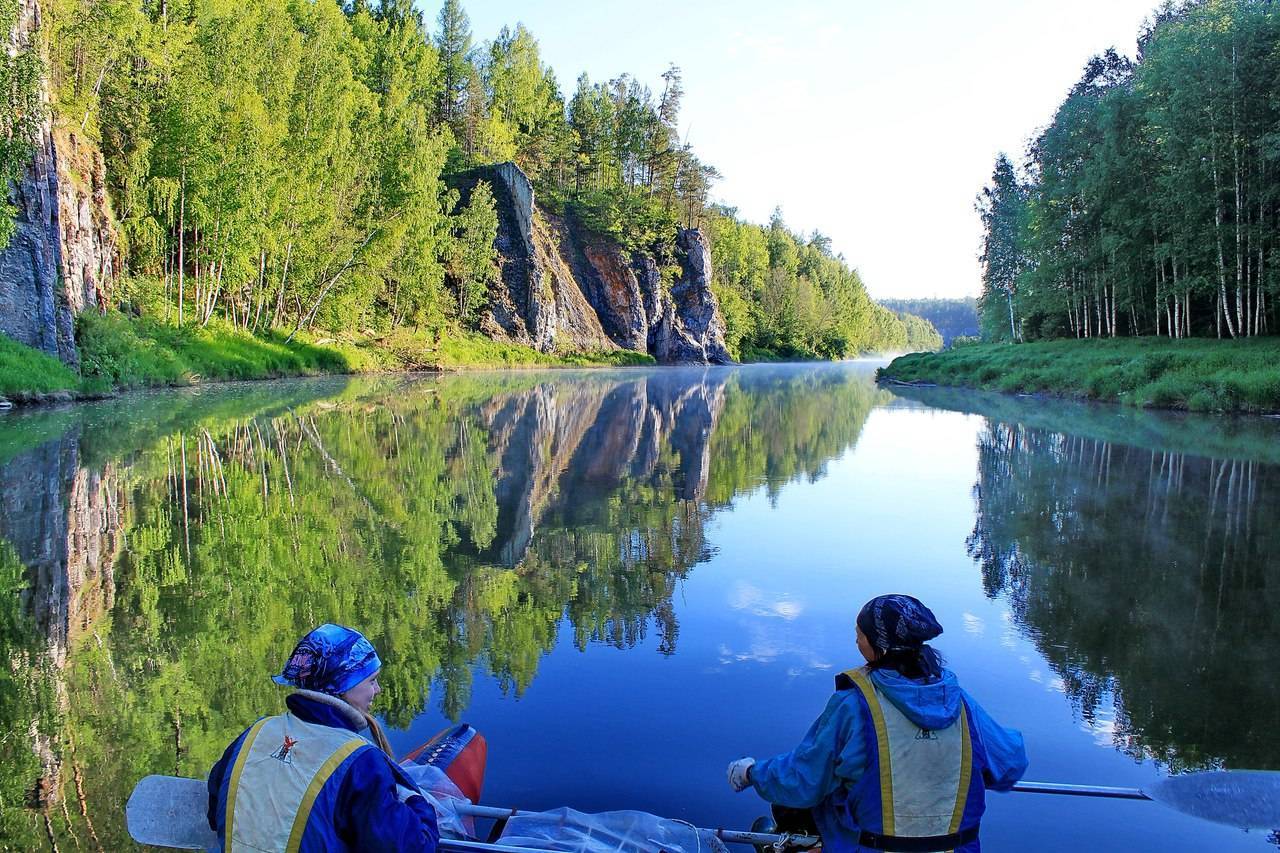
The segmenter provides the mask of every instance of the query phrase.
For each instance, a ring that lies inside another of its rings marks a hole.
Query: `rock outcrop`
[[[79,359],[74,340],[74,316],[82,310],[105,305],[120,267],[118,243],[109,209],[102,153],[70,132],[55,126],[48,108],[48,92],[46,87],[40,93],[47,112],[37,134],[34,156],[21,179],[9,191],[15,210],[15,231],[8,246],[0,251],[0,332],[77,367]],[[10,37],[10,50],[28,49],[35,45],[41,21],[38,0],[20,0],[18,20]]]
[[[627,251],[612,240],[589,231],[569,214],[562,215],[537,207],[530,181],[514,163],[503,163],[448,177],[449,185],[460,193],[460,204],[468,204],[472,190],[481,179],[491,184],[500,216],[496,244],[501,262],[501,282],[491,291],[490,306],[481,326],[488,335],[550,352],[560,350],[593,351],[625,349],[652,354],[661,363],[732,363],[724,339],[724,322],[710,285],[712,273],[708,243],[698,229],[680,231],[674,258],[660,258],[652,251]],[[663,261],[676,280],[668,288]]]
[[[710,248],[705,236],[697,228],[679,231],[677,238],[677,255],[682,273],[662,303],[661,316],[651,335],[650,351],[658,361],[666,363],[696,363],[727,364],[733,362],[725,342],[725,324],[711,286],[712,270]]]

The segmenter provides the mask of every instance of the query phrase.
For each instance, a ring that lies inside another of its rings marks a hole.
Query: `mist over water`
[[[283,693],[269,681],[300,634],[324,620],[358,626],[372,638],[386,664],[378,706],[404,752],[456,719],[470,720],[491,744],[486,802],[530,808],[642,809],[707,825],[747,825],[766,806],[724,785],[728,760],[790,749],[822,708],[836,673],[857,663],[852,620],[863,600],[883,592],[911,592],[930,604],[947,630],[937,643],[967,689],[1000,721],[1025,731],[1035,780],[1141,786],[1169,772],[1209,767],[1280,768],[1280,634],[1272,615],[1280,610],[1280,423],[1165,417],[1112,409],[914,389],[893,393],[873,385],[874,364],[494,374],[284,382],[148,395],[0,419],[0,645],[0,730],[24,734],[0,741],[0,833],[16,847],[49,848],[45,816],[62,850],[96,836],[109,850],[127,847],[122,806],[135,780],[150,772],[202,776],[232,738],[259,715],[279,711]],[[1263,837],[1181,817],[1156,805],[1015,794],[990,797],[983,844],[990,850],[1164,849],[1275,850]]]

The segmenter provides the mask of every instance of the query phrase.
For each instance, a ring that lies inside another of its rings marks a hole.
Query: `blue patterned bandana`
[[[318,691],[337,696],[347,691],[375,673],[381,668],[381,662],[372,644],[361,634],[353,629],[333,624],[324,624],[313,630],[300,640],[280,674],[272,677],[277,684]]]
[[[864,605],[857,618],[856,623],[873,647],[884,652],[918,649],[926,642],[941,634],[944,630],[928,607],[912,596],[896,594],[876,597]]]

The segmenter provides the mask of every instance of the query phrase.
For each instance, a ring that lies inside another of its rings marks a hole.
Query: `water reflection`
[[[744,491],[819,476],[826,462],[853,444],[871,408],[887,396],[847,370],[633,372],[301,383],[136,398],[56,413],[24,414],[0,425],[0,638],[7,666],[0,672],[0,726],[12,735],[0,742],[0,839],[17,847],[88,844],[116,849],[126,844],[122,805],[134,780],[150,772],[202,775],[235,731],[279,700],[265,674],[302,631],[326,619],[362,626],[388,661],[380,704],[392,726],[405,726],[433,700],[451,718],[467,708],[474,677],[488,677],[516,696],[526,689],[563,629],[580,649],[593,642],[628,648],[654,631],[662,654],[675,654],[680,630],[672,597],[678,583],[713,552],[704,532],[711,515]]]
[[[1050,413],[1071,432],[1030,425],[1044,422],[1044,404],[934,390],[911,395],[930,405],[977,412],[986,418],[978,434],[979,471],[974,491],[976,520],[966,547],[981,571],[986,593],[1008,600],[1016,623],[1032,638],[1084,720],[1109,733],[1116,748],[1136,758],[1152,758],[1174,770],[1207,767],[1280,768],[1280,626],[1274,618],[1280,607],[1280,470],[1273,457],[1280,452],[1276,424],[1260,420],[1189,418],[1058,403]],[[1212,456],[1184,453],[1189,441]]]

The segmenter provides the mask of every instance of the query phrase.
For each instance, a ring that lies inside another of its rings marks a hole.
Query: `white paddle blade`
[[[208,792],[205,781],[170,776],[152,775],[144,778],[137,784],[126,805],[126,820],[129,833],[136,843],[152,846],[194,850],[219,850],[218,838],[207,824]]]
[[[1280,829],[1280,771],[1226,770],[1193,773],[1166,778],[1143,790],[1154,800],[1186,814],[1244,829]]]

